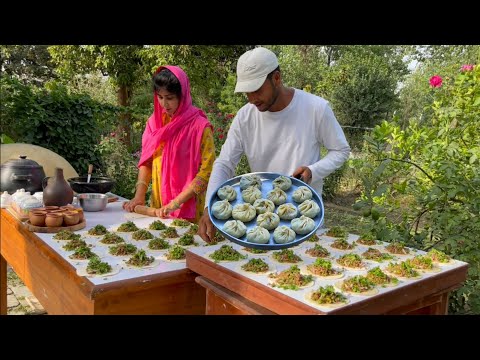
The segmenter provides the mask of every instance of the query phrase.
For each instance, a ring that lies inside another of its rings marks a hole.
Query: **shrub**
[[[100,155],[103,172],[103,174],[115,180],[115,184],[111,192],[126,198],[129,199],[133,198],[135,191],[135,184],[137,180],[138,174],[137,164],[139,159],[139,153],[132,155],[125,144],[119,140],[115,133],[112,133],[108,136],[103,136],[100,142],[96,147],[96,149]]]
[[[385,122],[375,127],[371,136],[366,137],[373,160],[362,164],[365,190],[355,206],[375,221],[375,231],[385,240],[400,239],[411,246],[425,250],[436,248],[458,259],[469,263],[468,277],[462,287],[452,293],[449,306],[452,313],[480,313],[480,222],[478,218],[480,211],[480,99],[480,67],[462,67],[453,80],[444,78],[442,84],[431,81],[430,95],[434,97],[427,115],[421,122],[412,121],[402,130],[403,122],[396,118],[392,123]],[[394,223],[386,215],[394,211],[400,214],[400,222]],[[409,199],[406,208],[400,208],[399,197]]]
[[[101,133],[115,121],[116,108],[108,105],[99,104],[86,95],[69,93],[64,87],[52,84],[49,89],[39,89],[23,85],[17,80],[7,77],[1,77],[0,82],[2,124],[1,132],[9,135],[17,142],[23,142],[38,145],[49,149],[65,158],[75,169],[79,173],[85,173],[89,163],[94,164],[97,169],[100,165],[100,159],[95,149],[95,145],[99,142]]]

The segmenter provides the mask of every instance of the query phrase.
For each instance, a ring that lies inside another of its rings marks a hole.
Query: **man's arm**
[[[312,173],[312,179],[324,178],[337,169],[341,167],[344,162],[348,159],[350,152],[350,147],[347,141],[344,133],[331,108],[327,105],[325,108],[322,118],[319,124],[318,133],[320,142],[325,146],[328,152],[322,159],[315,163],[308,166]]]

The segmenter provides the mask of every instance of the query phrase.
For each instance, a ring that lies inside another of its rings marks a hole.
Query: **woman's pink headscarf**
[[[158,101],[156,94],[154,92],[154,111],[147,123],[142,138],[142,153],[138,167],[142,166],[150,159],[160,143],[164,142],[162,162],[161,193],[162,205],[166,205],[185,189],[195,177],[199,171],[201,160],[201,141],[204,129],[208,127],[212,128],[204,112],[200,109],[192,105],[189,80],[186,74],[179,66],[161,66],[156,70],[155,74],[166,68],[176,76],[181,86],[181,97],[179,105],[169,124],[163,126],[163,115],[165,111]],[[174,217],[193,219],[196,215],[196,199],[193,197],[170,215]]]

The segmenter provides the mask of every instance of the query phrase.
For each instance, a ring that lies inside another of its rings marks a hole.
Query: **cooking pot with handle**
[[[17,190],[23,188],[28,192],[34,193],[35,192],[42,192],[42,182],[45,177],[45,173],[43,167],[33,160],[29,159],[24,155],[20,155],[18,159],[10,159],[1,165],[1,192],[6,191],[10,194],[12,194]]]

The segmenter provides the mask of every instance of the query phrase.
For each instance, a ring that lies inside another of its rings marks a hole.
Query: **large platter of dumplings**
[[[221,234],[230,240],[246,247],[266,250],[283,249],[298,245],[310,237],[323,224],[324,212],[324,206],[321,198],[312,187],[300,180],[292,177],[275,173],[263,172],[256,172],[242,175],[231,179],[222,184],[211,197],[208,206],[210,219]]]

